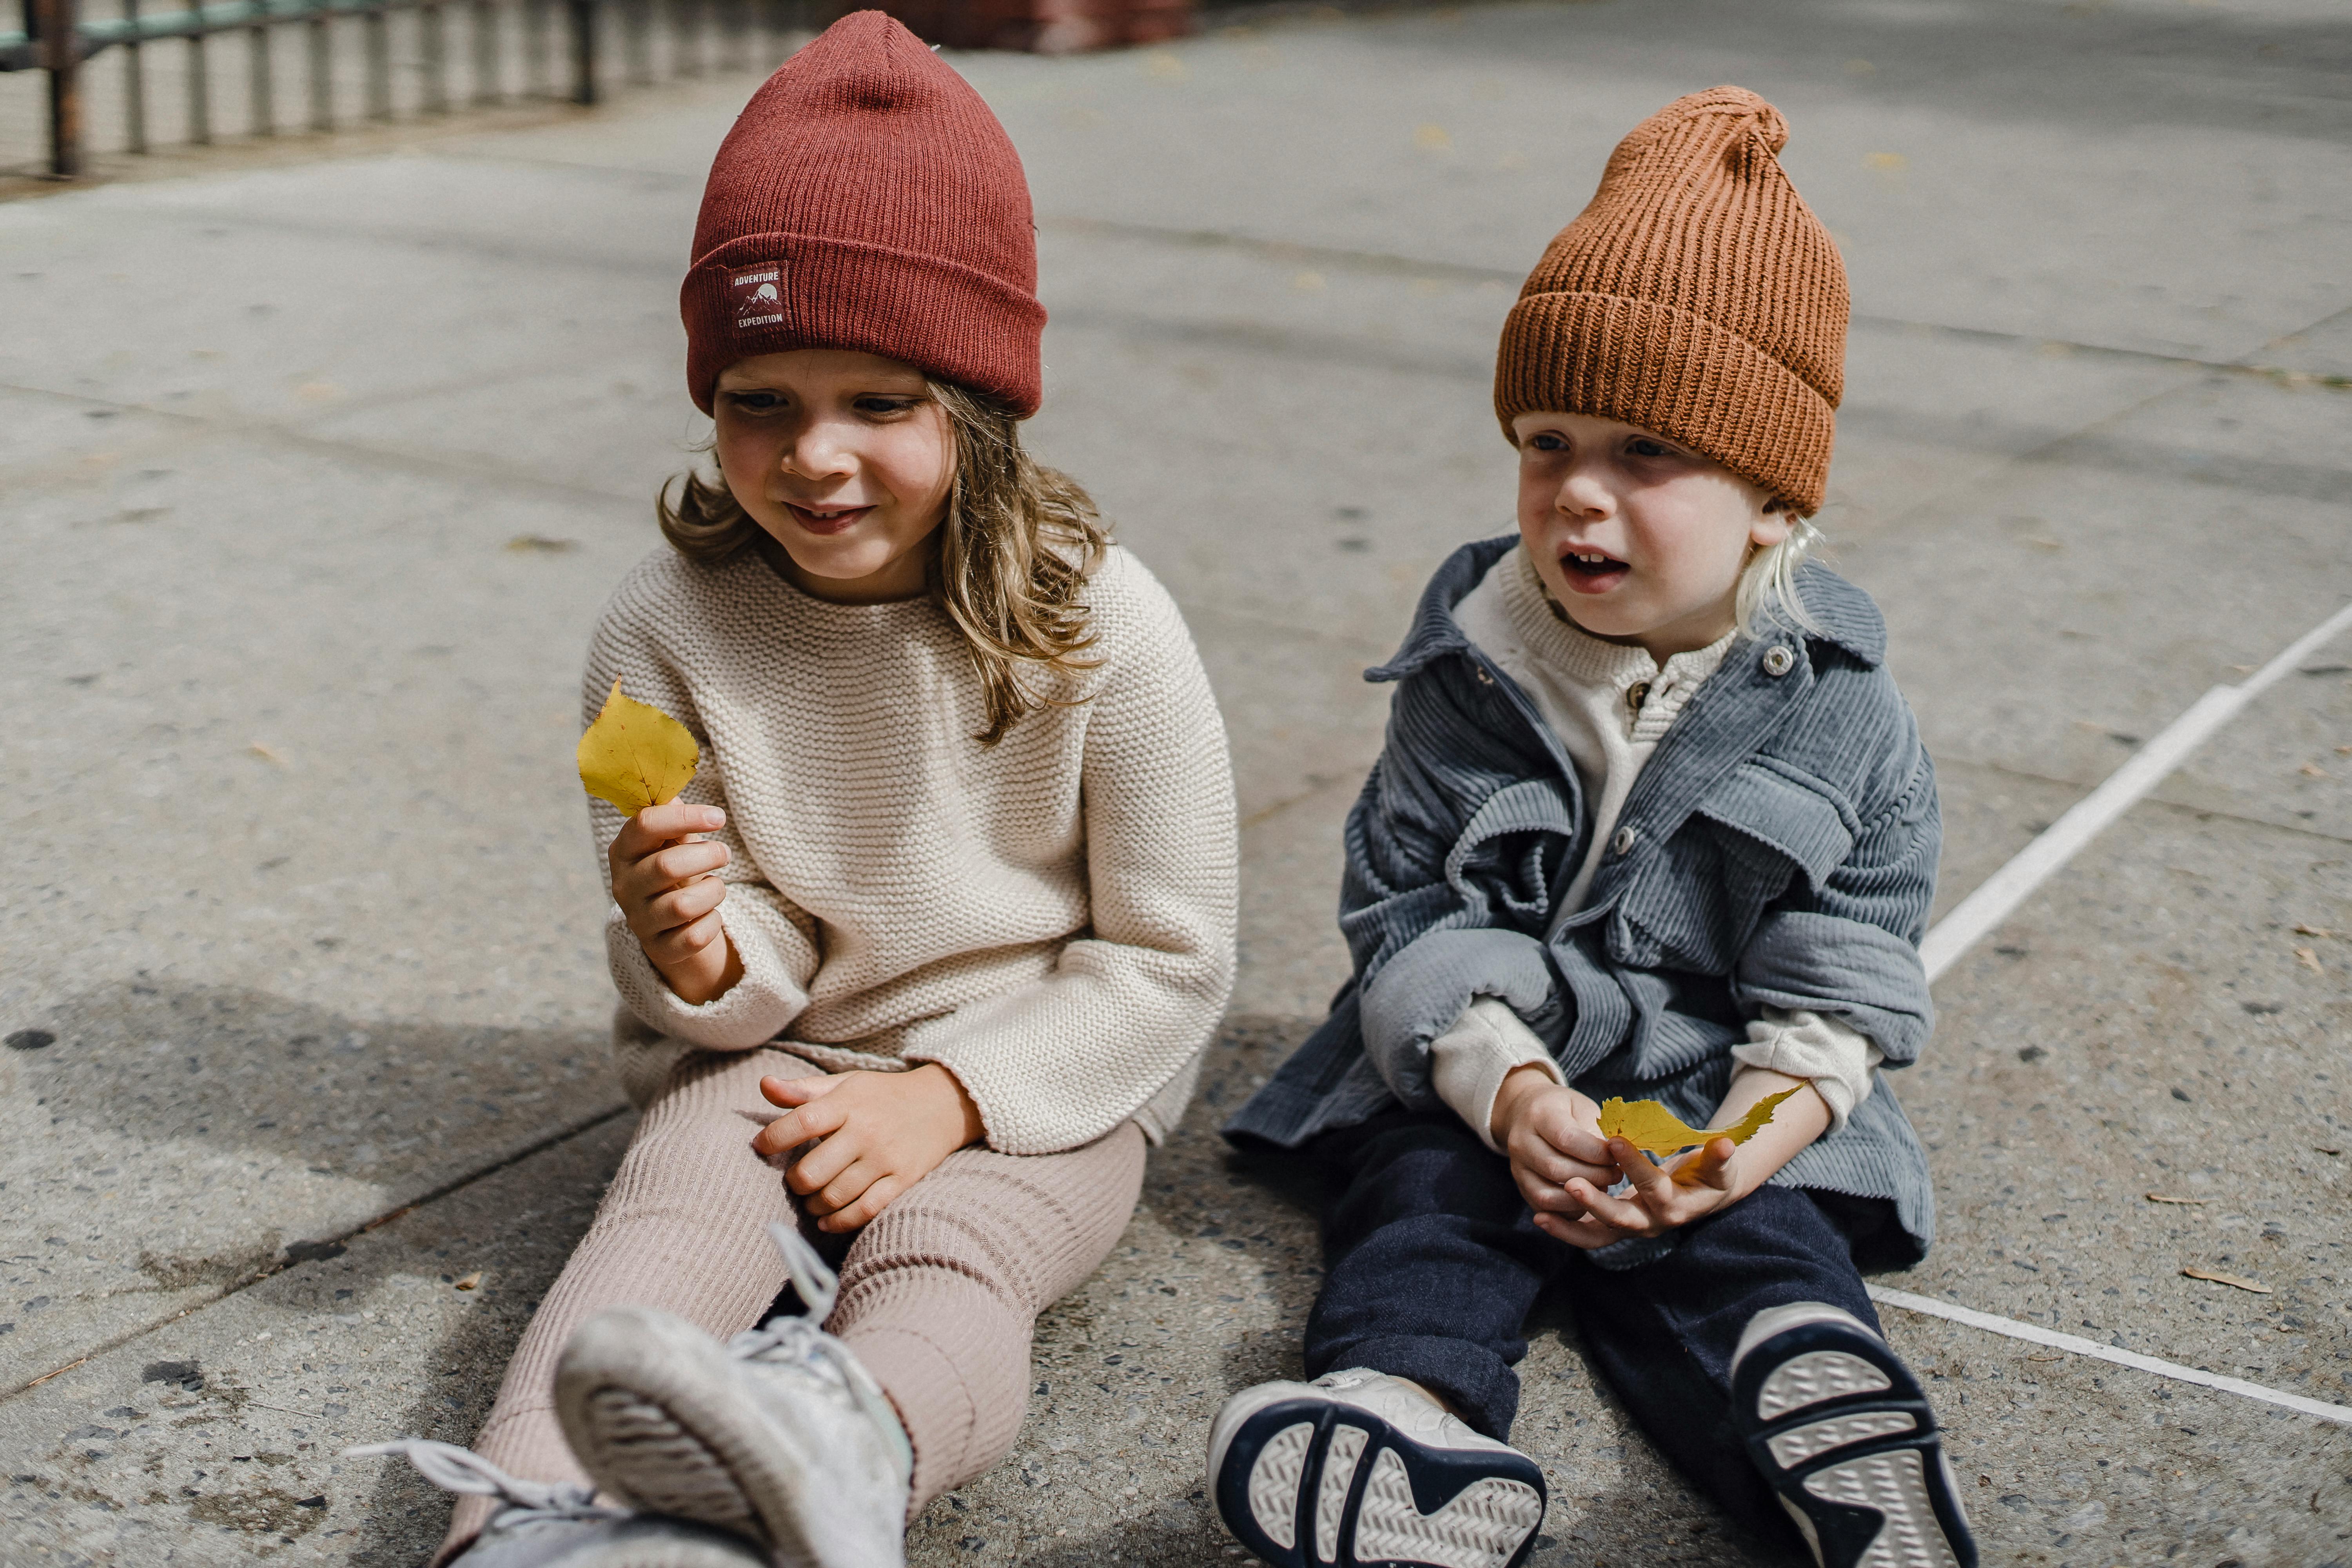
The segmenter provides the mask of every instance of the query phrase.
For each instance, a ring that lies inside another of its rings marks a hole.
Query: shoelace
[[[795,1291],[807,1310],[804,1318],[775,1317],[759,1328],[740,1332],[729,1341],[730,1354],[766,1365],[793,1367],[844,1390],[875,1426],[899,1462],[902,1477],[911,1471],[911,1450],[899,1418],[875,1380],[849,1349],[818,1326],[829,1317],[838,1297],[838,1277],[795,1228],[781,1222],[770,1222],[769,1234],[781,1253]]]
[[[549,1484],[515,1478],[471,1450],[448,1443],[419,1438],[404,1438],[346,1448],[343,1458],[404,1457],[427,1480],[445,1490],[498,1498],[508,1506],[498,1517],[501,1524],[564,1521],[623,1520],[632,1517],[628,1510],[594,1503],[593,1489],[574,1483]]]

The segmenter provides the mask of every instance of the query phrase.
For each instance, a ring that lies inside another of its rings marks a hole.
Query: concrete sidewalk
[[[588,1216],[630,1126],[606,1065],[599,888],[572,769],[579,656],[603,595],[656,538],[648,501],[702,432],[682,394],[675,292],[705,163],[751,82],[664,89],[593,117],[371,156],[0,205],[0,682],[12,863],[0,892],[0,1561],[26,1563],[418,1563],[446,1511],[404,1471],[338,1451],[399,1432],[469,1439],[520,1327]],[[1201,1563],[1234,1554],[1201,1497],[1206,1418],[1230,1389],[1292,1371],[1318,1258],[1307,1194],[1225,1155],[1210,1130],[1315,1020],[1346,967],[1332,925],[1339,822],[1379,745],[1385,697],[1357,673],[1390,652],[1424,575],[1459,541],[1508,529],[1512,468],[1486,401],[1495,330],[1542,242],[1583,203],[1616,136],[1675,94],[1727,79],[1764,91],[1795,126],[1784,163],[1846,250],[1857,310],[1827,530],[1890,620],[1895,662],[1942,770],[1947,909],[2212,685],[2235,681],[2352,597],[2352,20],[2326,2],[1614,3],[1270,22],[1143,54],[956,58],[1006,120],[1035,185],[1050,330],[1040,452],[1085,480],[1192,617],[1232,727],[1247,831],[1243,982],[1192,1121],[1154,1161],[1141,1213],[1111,1264],[1041,1322],[1033,1415],[1013,1459],[924,1516],[915,1561]],[[2309,658],[1941,981],[1937,1042],[1895,1085],[1936,1160],[1943,1230],[1928,1263],[1885,1284],[2336,1405],[2352,1405],[2352,637]],[[1990,1563],[2316,1568],[2352,1561],[2352,1427],[1891,1309],[1889,1333],[1931,1382]],[[1535,1334],[1518,1440],[1548,1466],[1555,1495],[1539,1565],[1757,1560],[1650,1450],[1584,1367],[1566,1306]],[[2183,1277],[2190,1267],[2254,1279],[2268,1295]]]

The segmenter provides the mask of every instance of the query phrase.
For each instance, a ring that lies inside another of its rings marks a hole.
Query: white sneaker
[[[1733,1423],[1759,1469],[1770,1482],[1822,1568],[1977,1568],[1978,1554],[1933,1413],[1914,1376],[1879,1336],[1846,1311],[1823,1303],[1799,1303],[1759,1312],[1744,1331],[1732,1361]]]
[[[1524,1454],[1474,1431],[1407,1383],[1377,1372],[1349,1369],[1310,1383],[1273,1382],[1244,1390],[1226,1401],[1212,1428],[1208,1476],[1220,1514],[1237,1540],[1264,1561],[1282,1568],[1370,1563],[1450,1568],[1514,1568],[1528,1557],[1547,1505],[1541,1469]]]
[[[846,1346],[816,1327],[830,1312],[837,1281],[797,1232],[781,1224],[770,1226],[810,1317],[777,1318],[723,1344],[675,1315],[645,1308],[600,1312],[577,1330],[560,1359],[556,1378],[557,1412],[574,1456],[599,1486],[653,1511],[698,1521],[748,1537],[796,1568],[901,1568],[912,1457],[906,1435],[885,1394]]]
[[[504,1505],[473,1542],[451,1563],[450,1568],[764,1568],[765,1558],[739,1538],[697,1524],[597,1505],[589,1488],[530,1482],[514,1478],[466,1448],[425,1439],[406,1439],[346,1449],[345,1457],[405,1456],[427,1479],[447,1490],[499,1498]]]

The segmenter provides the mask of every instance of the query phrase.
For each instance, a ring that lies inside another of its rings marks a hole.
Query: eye
[[[868,395],[856,399],[854,405],[860,413],[872,416],[884,417],[903,414],[924,400],[920,397],[908,395]]]
[[[1636,437],[1628,441],[1626,449],[1630,455],[1650,458],[1675,458],[1682,455],[1677,449],[1653,437]]]
[[[1537,450],[1546,452],[1564,452],[1570,448],[1564,437],[1553,432],[1540,432],[1528,438],[1526,445]]]
[[[783,405],[783,399],[773,392],[763,390],[746,390],[726,394],[726,401],[731,408],[747,413],[763,413],[772,411]]]

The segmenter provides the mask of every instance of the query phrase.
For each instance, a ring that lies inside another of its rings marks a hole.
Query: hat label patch
[[[780,323],[785,319],[782,292],[785,270],[782,263],[770,263],[730,272],[730,295],[734,306],[734,326],[740,330]]]

